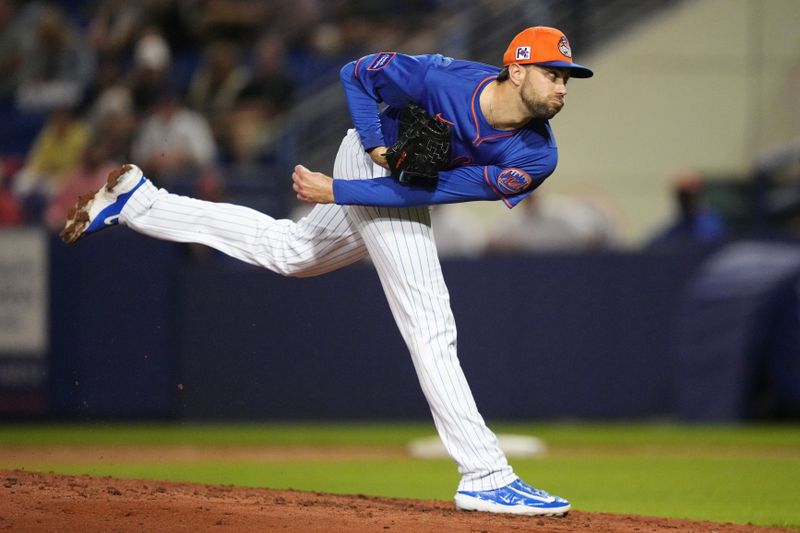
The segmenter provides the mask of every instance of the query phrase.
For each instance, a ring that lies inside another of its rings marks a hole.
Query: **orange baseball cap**
[[[503,65],[506,66],[513,63],[522,64],[531,64],[570,69],[572,77],[581,78],[588,78],[593,76],[593,71],[587,67],[573,63],[570,45],[564,33],[557,29],[543,26],[528,27],[513,38],[503,56]]]

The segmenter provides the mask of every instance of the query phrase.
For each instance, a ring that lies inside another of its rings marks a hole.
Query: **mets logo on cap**
[[[532,179],[528,173],[520,169],[514,168],[507,168],[500,173],[497,178],[497,184],[501,191],[506,194],[515,194],[523,191],[531,185]]]
[[[564,56],[572,58],[571,49],[569,43],[566,36],[562,36],[558,42],[558,49]]]

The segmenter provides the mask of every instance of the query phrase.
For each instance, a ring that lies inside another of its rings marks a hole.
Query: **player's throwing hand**
[[[321,173],[312,171],[301,165],[297,165],[292,175],[293,183],[293,189],[297,194],[297,198],[302,201],[310,203],[328,204],[334,202],[333,187],[333,179]]]

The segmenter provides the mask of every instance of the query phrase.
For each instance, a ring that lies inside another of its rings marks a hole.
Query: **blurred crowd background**
[[[353,15],[365,7],[311,0],[284,2],[159,0],[136,2],[117,0],[46,2],[4,0],[0,2],[0,69],[3,130],[2,155],[3,205],[0,219],[3,225],[42,224],[57,230],[76,194],[98,187],[110,167],[133,160],[158,184],[179,192],[215,200],[225,198],[227,182],[250,186],[254,204],[281,216],[287,214],[286,173],[277,176],[270,164],[280,157],[273,142],[282,115],[296,100],[297,88],[334,74],[341,59],[378,44],[374,36],[392,32],[367,32],[366,21]],[[409,9],[423,10],[411,3]]]
[[[506,43],[520,27],[537,24],[556,25],[567,32],[583,59],[605,44],[617,29],[640,24],[677,1],[603,2],[592,0],[481,1],[439,0],[392,1],[302,0],[291,2],[240,0],[67,0],[59,2],[0,0],[0,226],[42,226],[57,232],[77,195],[100,187],[108,170],[124,162],[136,162],[152,180],[176,193],[246,205],[279,217],[299,217],[305,212],[291,193],[289,175],[297,162],[329,172],[337,144],[349,122],[338,84],[338,69],[348,61],[374,51],[396,49],[409,53],[438,52],[495,64]],[[635,224],[606,198],[549,189],[549,184],[509,216],[488,216],[470,206],[445,206],[434,209],[434,222],[442,255],[474,257],[491,253],[613,249],[631,245],[626,225]],[[634,245],[659,248],[718,242],[758,229],[794,239],[799,235],[797,183],[776,192],[740,176],[733,182],[709,181],[702,171],[687,167],[659,180],[669,183],[654,194],[669,197],[670,213]],[[773,194],[756,203],[757,191]]]

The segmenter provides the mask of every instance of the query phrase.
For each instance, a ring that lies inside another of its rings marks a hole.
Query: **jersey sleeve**
[[[401,184],[392,177],[387,177],[359,180],[334,179],[333,186],[335,203],[342,205],[362,205],[388,207],[407,207],[476,201],[486,201],[503,200],[508,207],[513,207],[531,192],[542,180],[537,183],[527,182],[519,173],[524,173],[530,179],[530,175],[519,169],[505,169],[494,166],[463,166],[451,170],[439,171],[439,178],[433,186]]]
[[[495,194],[497,199],[501,200],[509,209],[514,207],[540,185],[550,175],[536,172],[529,168],[487,166],[489,167],[484,167],[484,180],[486,184]]]
[[[390,106],[400,108],[411,102],[419,102],[424,88],[424,80],[429,68],[434,62],[437,56],[411,56],[393,52],[382,52],[368,55],[347,64],[341,69],[340,76],[354,125],[360,136],[363,146],[368,150],[376,146],[386,145],[381,128],[378,104],[385,103]]]

